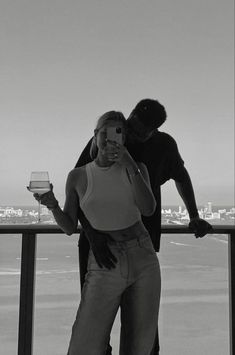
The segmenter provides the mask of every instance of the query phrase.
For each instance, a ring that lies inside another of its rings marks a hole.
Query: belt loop
[[[142,247],[142,245],[140,237],[137,238],[139,246],[141,249]]]
[[[119,251],[123,252],[125,249],[122,242],[117,242],[119,250]]]

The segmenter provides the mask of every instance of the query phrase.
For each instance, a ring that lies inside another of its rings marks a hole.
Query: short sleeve
[[[166,153],[166,162],[168,179],[173,179],[176,181],[180,182],[183,178],[185,174],[185,171],[184,162],[179,152],[177,144],[175,140],[170,136],[168,136],[169,139]]]

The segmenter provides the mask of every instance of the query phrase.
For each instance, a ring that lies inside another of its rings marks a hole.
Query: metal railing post
[[[32,355],[33,339],[33,325],[34,303],[34,294],[35,272],[36,243],[36,234],[32,232],[27,232],[22,234],[21,266],[20,294],[19,315],[19,322],[18,345],[18,355]]]
[[[235,233],[232,233],[228,235],[228,242],[229,240],[228,247],[229,247],[228,254],[229,266],[228,264],[229,270],[229,316],[230,328],[229,326],[230,332],[230,355],[235,355]]]

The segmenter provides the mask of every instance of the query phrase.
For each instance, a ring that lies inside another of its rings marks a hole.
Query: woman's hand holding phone
[[[124,140],[125,140],[123,135],[122,128],[120,127],[108,127],[107,130],[107,140],[106,151],[108,159],[109,160],[115,162],[120,162],[120,163],[125,165],[128,169],[132,170],[137,168],[137,166],[135,162],[124,145]]]
[[[126,165],[127,167],[132,166],[136,163],[134,161],[133,159],[129,153],[126,147],[123,145],[113,141],[107,140],[107,152],[108,160],[115,162],[119,162],[122,164]]]

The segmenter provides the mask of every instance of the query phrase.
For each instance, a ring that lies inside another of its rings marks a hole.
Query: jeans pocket
[[[149,238],[145,240],[141,243],[141,247],[149,253],[147,254],[155,255],[156,257],[156,251],[154,249],[152,242],[150,238]]]
[[[93,251],[90,249],[88,257],[88,261],[87,270],[90,271],[108,271],[110,270],[105,267],[106,266],[100,267],[98,264],[94,255]]]
[[[100,268],[96,261],[95,257],[91,249],[89,250],[88,259],[88,263],[87,268],[89,271],[92,270],[99,270]]]

